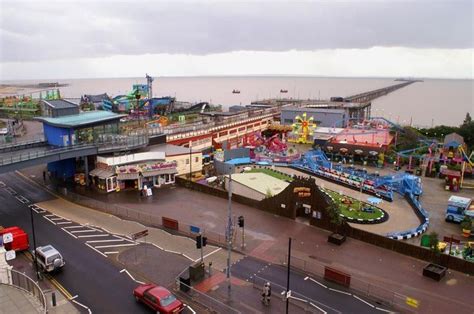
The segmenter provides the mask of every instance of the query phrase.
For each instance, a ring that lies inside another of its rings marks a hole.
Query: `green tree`
[[[439,240],[438,235],[436,232],[432,232],[428,235],[429,237],[429,246],[432,252],[436,254],[438,254],[440,253],[439,246],[438,248]]]

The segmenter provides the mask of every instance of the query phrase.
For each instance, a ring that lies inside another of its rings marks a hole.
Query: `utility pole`
[[[232,200],[231,202],[232,196],[232,173],[231,173],[233,168],[232,165],[228,165],[230,166],[229,176],[228,195],[228,217],[226,234],[227,238],[227,245],[228,249],[227,264],[226,274],[228,286],[228,295],[230,298],[231,290],[231,282],[230,278],[231,274],[231,261],[232,239]]]
[[[201,252],[201,263],[203,263],[203,237],[202,233],[200,233],[201,237],[200,235],[200,241],[201,247],[200,252],[201,250],[200,254]]]
[[[189,161],[190,166],[189,179],[191,183],[192,181],[192,143],[190,140],[189,147],[190,149],[189,158],[190,156]]]
[[[289,305],[290,287],[290,271],[291,253],[291,247],[292,239],[290,236],[289,241],[288,252],[287,271],[287,281],[286,294],[287,292],[286,299],[286,314],[290,313],[289,312]]]
[[[33,210],[30,206],[30,211],[31,223],[33,239],[34,252],[35,254],[33,255],[35,268],[36,274],[38,280],[40,279],[40,275],[39,274],[37,261],[36,248],[37,248],[36,243],[35,230],[34,225]]]

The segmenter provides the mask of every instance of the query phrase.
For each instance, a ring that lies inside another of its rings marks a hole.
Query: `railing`
[[[12,149],[16,147],[23,146],[31,145],[41,143],[45,141],[44,135],[40,135],[28,140],[21,140],[14,138],[12,138],[12,140],[5,144],[0,144],[0,151],[7,149]]]
[[[14,286],[23,290],[30,294],[40,303],[37,305],[43,307],[42,313],[47,313],[47,309],[46,296],[38,285],[38,284],[34,282],[31,278],[24,274],[12,269],[5,268],[0,271],[7,272],[8,282],[6,283],[0,283],[3,284]]]

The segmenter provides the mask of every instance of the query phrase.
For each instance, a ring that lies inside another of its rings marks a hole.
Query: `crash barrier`
[[[46,297],[45,295],[37,283],[34,282],[31,278],[24,274],[12,269],[5,268],[0,271],[5,272],[7,276],[3,277],[8,278],[8,282],[1,282],[0,284],[10,285],[20,289],[26,292],[33,297],[38,303],[38,308],[41,308],[41,313],[47,313],[47,308]]]
[[[331,267],[326,266],[325,268],[324,275],[324,279],[340,284],[346,287],[350,286],[351,275]]]
[[[429,216],[428,212],[424,209],[418,199],[411,193],[404,195],[407,201],[410,205],[420,221],[420,225],[415,228],[409,230],[398,232],[388,233],[387,236],[392,239],[399,240],[409,239],[413,237],[419,236],[427,230],[429,223]]]

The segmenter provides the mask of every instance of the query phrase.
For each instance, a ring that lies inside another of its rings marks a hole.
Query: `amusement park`
[[[191,233],[181,230],[182,217],[197,217],[191,210],[198,205],[183,205],[180,195],[192,194],[196,203],[218,203],[217,199],[228,199],[229,209],[235,204],[249,208],[247,215],[267,213],[298,225],[328,232],[327,243],[344,247],[346,241],[356,240],[429,262],[423,271],[424,276],[441,280],[448,268],[472,275],[474,267],[474,148],[472,136],[465,134],[473,124],[468,113],[461,127],[433,136],[426,130],[396,123],[382,116],[372,116],[372,101],[411,84],[423,84],[418,81],[398,81],[389,86],[347,97],[332,96],[329,100],[286,98],[286,90],[282,88],[278,99],[265,99],[229,107],[226,112],[220,104],[180,101],[170,96],[153,96],[157,86],[154,78],[146,74],[146,84],[134,84],[129,93],[116,95],[84,93],[80,98],[63,98],[59,87],[31,91],[27,94],[0,98],[1,129],[0,160],[1,173],[16,171],[61,195],[66,200],[109,213],[108,206],[97,203],[125,202],[131,209],[121,210],[120,217],[155,227],[153,216],[158,207],[167,212],[158,226],[193,238],[197,229],[199,236],[218,234],[220,221],[228,221],[224,235],[217,235],[213,241],[219,247],[245,251],[245,241],[257,243],[262,236],[256,225],[244,236],[243,219],[209,209],[206,213],[216,222],[189,223]],[[239,95],[239,89],[228,92]],[[263,249],[255,245],[255,253]],[[222,271],[231,268],[223,264]],[[201,250],[201,264],[205,258]]]

